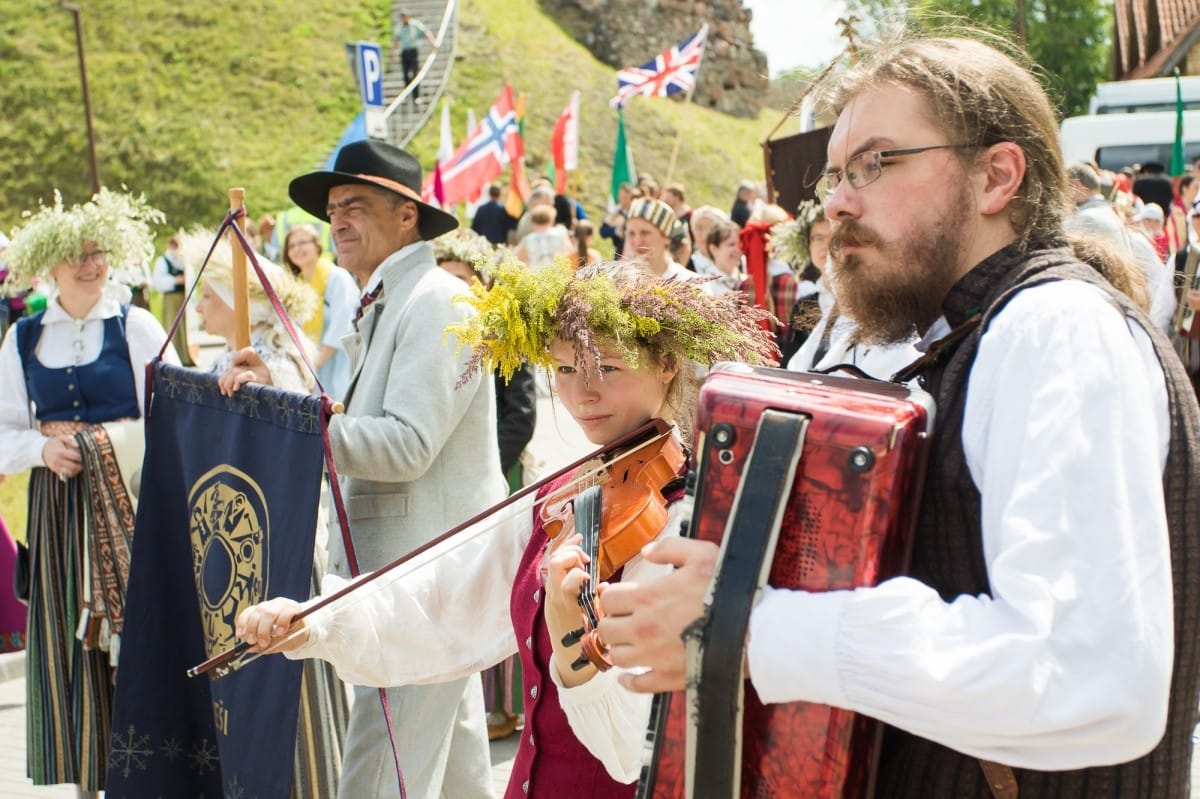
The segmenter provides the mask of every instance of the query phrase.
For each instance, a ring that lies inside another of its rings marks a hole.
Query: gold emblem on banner
[[[209,657],[236,644],[234,633],[236,617],[240,610],[266,598],[269,518],[264,494],[255,479],[226,464],[212,469],[196,481],[189,494],[189,523],[194,573],[207,652]]]

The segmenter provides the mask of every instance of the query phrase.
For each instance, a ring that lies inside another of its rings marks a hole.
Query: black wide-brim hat
[[[378,140],[366,140],[345,145],[338,153],[332,171],[316,171],[293,179],[289,185],[289,196],[301,208],[322,220],[330,221],[326,211],[329,190],[335,186],[355,183],[378,186],[393,192],[415,203],[419,209],[418,229],[423,240],[431,240],[458,227],[458,221],[456,217],[421,200],[422,170],[417,159],[402,149]]]

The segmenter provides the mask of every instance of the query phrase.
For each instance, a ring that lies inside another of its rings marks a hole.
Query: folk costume
[[[144,365],[158,354],[167,334],[150,312],[129,305],[129,290],[115,281],[115,268],[100,298],[82,320],[71,317],[53,295],[44,311],[21,320],[8,331],[0,353],[0,473],[11,474],[30,469],[28,535],[31,575],[26,663],[27,709],[27,771],[34,784],[77,783],[85,792],[102,789],[106,775],[113,685],[118,658],[138,477],[144,446],[140,421],[144,398]],[[25,277],[46,276],[59,264],[77,258],[82,242],[95,243],[117,266],[149,258],[153,252],[148,223],[161,217],[140,200],[103,191],[89,203],[64,210],[61,200],[41,210],[14,234],[9,265]],[[49,436],[74,433],[84,466],[79,476],[64,479],[43,466],[42,451]],[[167,348],[165,359],[178,364],[174,351]]]
[[[651,698],[626,691],[616,681],[617,670],[601,672],[580,687],[564,688],[552,662],[552,648],[544,616],[543,562],[549,542],[540,510],[545,499],[576,476],[567,474],[367,585],[307,617],[309,640],[289,658],[320,657],[334,662],[344,679],[374,685],[434,682],[471,674],[517,653],[521,658],[526,721],[505,798],[578,796],[582,799],[623,799],[633,796],[641,759],[642,736],[620,736],[623,720],[648,718]],[[492,289],[475,284],[471,301],[480,314],[450,329],[472,353],[465,376],[495,370],[508,376],[528,359],[536,366],[550,367],[548,344],[556,338],[576,343],[577,367],[600,380],[598,341],[617,344],[627,362],[673,353],[679,359],[740,359],[760,363],[775,357],[768,335],[757,326],[759,316],[729,298],[711,298],[698,283],[653,279],[630,264],[624,267],[639,276],[636,281],[618,285],[600,266],[583,268],[577,275],[563,262],[535,272],[511,263],[501,266]],[[634,556],[613,579],[643,580],[663,574],[670,568]],[[667,492],[669,518],[659,536],[678,535],[681,489],[677,484]],[[380,651],[421,651],[421,658],[380,657]],[[323,587],[326,594],[345,586],[345,581],[330,576]]]
[[[1063,247],[1033,248],[1027,255],[1010,245],[984,260],[952,287],[922,348],[980,313],[975,331],[918,373],[937,401],[938,415],[910,573],[870,589],[813,594],[770,590],[752,614],[748,657],[751,679],[764,702],[815,701],[851,709],[888,722],[904,719],[906,729],[890,728],[881,753],[879,783],[896,797],[990,797],[977,757],[1014,767],[1020,797],[1186,796],[1198,684],[1200,553],[1195,544],[1200,458],[1195,446],[1200,416],[1177,359],[1148,318]],[[1144,736],[1112,735],[1110,719],[1139,714]],[[968,663],[953,679],[939,663]]]
[[[381,186],[419,204],[419,241],[407,244],[383,259],[362,287],[364,303],[355,334],[344,341],[352,363],[345,413],[335,415],[329,424],[329,439],[347,506],[358,563],[364,571],[381,566],[503,498],[506,492],[497,453],[495,400],[490,379],[476,378],[460,389],[454,388],[463,365],[443,331],[450,324],[465,321],[468,311],[452,301],[464,291],[462,282],[437,266],[429,240],[458,227],[453,215],[420,203],[421,167],[408,153],[381,142],[355,142],[341,149],[332,171],[310,172],[291,181],[289,195],[303,208],[324,219],[330,188],[352,183]],[[467,799],[493,795],[480,680],[474,676],[440,684],[388,688],[387,695],[407,795],[413,799],[446,795]],[[339,793],[344,797],[399,795],[392,746],[377,689],[356,686]],[[351,563],[336,525],[329,535],[329,572],[348,577]],[[444,588],[451,591],[462,584],[454,578]]]

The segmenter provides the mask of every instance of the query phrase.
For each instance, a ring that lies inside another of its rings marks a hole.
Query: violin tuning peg
[[[573,646],[580,641],[584,633],[584,628],[580,627],[570,632],[563,636],[560,643],[565,647]]]
[[[591,661],[585,656],[581,656],[571,663],[571,667],[573,671],[578,671],[583,669],[592,664]]]

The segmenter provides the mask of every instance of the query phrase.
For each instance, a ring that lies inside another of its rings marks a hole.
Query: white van
[[[1060,135],[1064,162],[1083,161],[1094,161],[1103,169],[1119,171],[1122,167],[1155,162],[1169,169],[1175,137],[1176,113],[1172,112],[1123,113],[1073,117],[1062,120]],[[1184,112],[1185,163],[1190,163],[1200,155],[1200,110]]]
[[[1122,114],[1132,114],[1156,112],[1176,112],[1176,83],[1174,77],[1146,79],[1099,83],[1089,106],[1089,115]],[[1200,76],[1185,76],[1180,79],[1180,90],[1185,110],[1200,110]]]
[[[1067,118],[1060,124],[1061,145],[1065,162],[1094,161],[1105,169],[1113,171],[1137,164],[1158,163],[1169,169],[1175,136],[1176,116],[1176,80],[1172,77],[1100,83],[1090,103],[1090,115]],[[1200,153],[1200,75],[1180,78],[1179,91],[1185,108],[1184,120],[1185,161],[1190,164]]]

